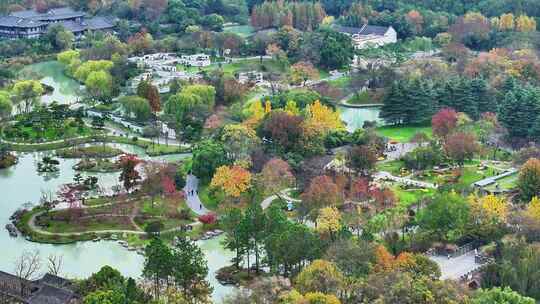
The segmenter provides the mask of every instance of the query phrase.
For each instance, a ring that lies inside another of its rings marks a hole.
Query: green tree
[[[9,96],[8,92],[2,91],[0,91],[0,121],[1,121],[10,117],[12,113],[13,109],[13,105]]]
[[[40,99],[44,92],[44,90],[40,82],[33,80],[24,80],[16,83],[13,87],[12,91],[15,100],[19,105],[19,112],[29,113],[33,106],[38,104]]]
[[[173,255],[165,243],[160,238],[154,238],[145,249],[145,262],[142,276],[152,281],[154,289],[154,295],[155,299],[159,299],[162,283],[166,281],[168,286],[168,279],[172,274]]]
[[[115,290],[107,290],[105,291],[101,290],[93,292],[84,297],[83,303],[86,304],[125,304],[126,300],[125,295],[121,291]]]
[[[208,273],[208,269],[204,254],[200,248],[192,241],[185,237],[178,237],[175,245],[172,250],[172,267],[170,268],[172,277],[176,286],[190,303],[203,303],[208,302],[212,289],[206,279]]]
[[[220,142],[209,140],[205,140],[196,145],[193,150],[192,165],[192,173],[206,183],[210,181],[218,167],[229,164],[226,151]]]
[[[417,221],[420,228],[432,234],[436,239],[447,242],[457,241],[462,236],[469,217],[469,205],[464,198],[457,194],[452,192],[439,194],[423,209],[417,214]]]
[[[471,303],[474,304],[536,304],[535,300],[531,298],[523,296],[509,288],[510,287],[500,288],[496,287],[491,289],[482,289],[478,291],[476,295],[473,299]]]
[[[122,105],[129,116],[134,115],[138,121],[145,122],[152,117],[152,111],[150,105],[147,100],[138,96],[124,96],[120,98],[119,97],[119,101]]]
[[[102,101],[106,101],[112,97],[112,91],[113,81],[111,76],[108,72],[104,71],[93,71],[87,76],[85,83],[86,89],[90,97],[95,100]]]

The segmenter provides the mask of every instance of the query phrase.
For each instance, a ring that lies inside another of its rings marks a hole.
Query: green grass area
[[[389,172],[394,175],[399,176],[400,174],[400,169],[404,167],[404,163],[402,161],[398,160],[394,160],[392,161],[378,162],[375,168],[379,171],[384,171]]]
[[[47,221],[50,225],[43,228],[43,230],[54,233],[72,233],[92,231],[119,230],[135,230],[136,228],[132,225],[127,216],[125,217],[101,217],[78,219],[75,220],[76,223],[68,221],[52,220]],[[51,212],[51,216],[53,216],[55,212]]]
[[[203,71],[212,71],[221,68],[224,73],[231,75],[241,72],[254,71],[271,72],[286,73],[279,65],[278,63],[273,60],[265,59],[261,63],[260,59],[248,59],[227,63],[214,63],[206,67],[187,67],[183,65],[177,65],[177,70],[180,70],[193,73]]]
[[[328,81],[328,84],[331,86],[339,88],[345,88],[349,86],[351,81],[351,77],[349,76],[344,76],[346,77],[341,77],[335,80]]]
[[[419,201],[423,198],[433,196],[436,190],[430,189],[412,189],[406,190],[401,188],[401,187],[397,185],[392,188],[394,192],[398,201],[398,205],[402,207],[406,208],[415,203]]]
[[[121,171],[121,167],[119,161],[112,161],[108,159],[99,159],[95,160],[85,159],[81,159],[73,168],[78,171],[97,173],[105,173],[116,172]]]
[[[82,147],[76,147],[64,149],[57,150],[56,153],[57,156],[63,158],[109,158],[124,154],[124,152],[120,149],[104,145],[92,145],[94,146]]]
[[[473,183],[489,177],[495,176],[501,173],[501,172],[492,168],[488,168],[485,170],[481,170],[478,168],[473,166],[473,167],[468,166],[463,168],[461,176],[458,181],[458,184],[465,186],[471,186]]]
[[[234,33],[240,36],[245,38],[250,36],[254,34],[255,30],[252,26],[248,25],[235,25],[233,26],[227,26],[223,28],[224,33],[225,32],[229,32]]]
[[[424,126],[403,126],[399,125],[397,126],[386,126],[380,127],[376,129],[377,134],[388,138],[393,141],[402,142],[402,143],[409,142],[413,138],[416,133],[421,132],[425,133],[430,137],[432,137],[432,128]]]
[[[224,201],[225,197],[220,193],[217,191],[211,191],[209,185],[200,185],[199,190],[199,197],[204,206],[210,210],[215,211],[219,210],[219,204]]]

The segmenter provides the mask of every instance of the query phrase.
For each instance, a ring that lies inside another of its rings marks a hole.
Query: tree
[[[33,80],[24,80],[16,83],[13,87],[12,92],[14,96],[16,102],[22,104],[19,104],[19,112],[29,113],[32,107],[38,104],[40,99],[44,92],[44,90],[40,82]]]
[[[242,124],[227,124],[224,128],[221,136],[221,140],[224,144],[224,148],[226,149],[229,159],[238,160],[244,160],[249,158],[249,154],[254,150],[259,143],[260,145],[260,140],[257,136],[256,131],[247,126]]]
[[[250,172],[243,168],[234,164],[233,166],[222,166],[217,168],[210,185],[214,188],[218,188],[223,191],[226,195],[234,198],[238,198],[243,193],[249,189],[251,185],[251,176]]]
[[[101,101],[105,101],[112,97],[112,91],[113,83],[111,75],[105,71],[92,71],[88,76],[85,81],[86,90],[90,96],[95,100]]]
[[[377,160],[377,154],[369,146],[365,145],[360,145],[352,148],[349,153],[350,163],[351,168],[364,175],[368,172],[373,169]]]
[[[141,161],[134,155],[124,155],[120,157],[120,165],[122,169],[119,177],[119,181],[122,182],[127,192],[135,185],[137,181],[141,179],[140,175],[136,169],[136,167]]]
[[[327,294],[337,294],[341,288],[344,280],[344,276],[334,263],[324,260],[315,260],[308,266],[302,270],[296,279],[296,286],[300,292],[304,293],[311,292],[321,292]]]
[[[339,112],[335,111],[331,108],[322,104],[319,100],[315,100],[312,105],[307,105],[305,110],[306,116],[306,120],[305,125],[310,126],[318,131],[318,133],[325,134],[331,131],[335,131],[344,130],[345,128],[340,116]]]
[[[20,293],[21,297],[26,297],[31,292],[30,287],[31,289],[30,282],[36,279],[41,267],[41,262],[38,249],[34,251],[24,251],[18,258],[15,263],[15,270],[14,272],[15,276],[19,278],[19,285]]]
[[[210,182],[217,168],[228,164],[229,162],[225,148],[220,142],[209,140],[205,140],[196,145],[193,150],[192,165],[192,173],[206,183]]]
[[[258,177],[259,182],[260,186],[264,193],[271,193],[279,196],[280,191],[292,186],[295,182],[295,178],[288,163],[279,158],[272,158],[265,164],[261,172]]]
[[[302,117],[288,114],[288,113],[281,111],[271,111],[265,118],[262,125],[259,129],[260,137],[268,139],[272,146],[279,151],[287,152],[293,150],[297,145],[302,135]]]
[[[479,148],[478,144],[474,135],[469,133],[459,132],[449,135],[446,139],[444,145],[444,149],[446,153],[451,159],[455,160],[461,167],[466,159],[472,159],[475,153],[478,152]]]
[[[320,233],[325,234],[329,234],[332,240],[334,236],[341,228],[341,215],[338,209],[334,207],[326,207],[321,209],[317,218],[317,229]]]
[[[536,303],[534,299],[527,297],[521,295],[508,287],[501,288],[497,287],[489,289],[480,289],[472,300],[471,304],[532,304]]]
[[[13,105],[10,99],[10,97],[8,93],[3,91],[0,91],[0,121],[4,121],[3,120],[8,118],[12,115],[13,109]]]
[[[536,196],[532,198],[527,208],[527,215],[537,220],[540,220],[540,199]]]
[[[162,240],[158,238],[154,238],[145,248],[145,261],[143,271],[143,277],[149,279],[153,284],[155,299],[159,299],[162,283],[166,281],[168,285],[168,279],[171,274],[171,268],[170,266],[172,262],[173,256],[170,250]]]
[[[375,263],[375,245],[371,243],[361,240],[356,241],[349,239],[343,239],[332,243],[327,250],[324,258],[336,264],[337,267],[342,271],[344,275],[356,277],[358,278],[367,276]]]
[[[308,215],[314,222],[318,215],[318,210],[325,207],[336,206],[342,202],[342,198],[341,191],[339,191],[338,187],[329,176],[323,175],[325,176],[318,176],[312,179],[308,187],[301,196],[302,198],[302,202],[300,207],[300,211],[304,216]]]
[[[87,294],[83,300],[83,304],[122,304],[126,303],[126,299],[124,293],[118,290],[107,290],[105,291],[100,290]]]
[[[518,186],[522,200],[526,201],[530,201],[534,196],[540,196],[540,160],[535,158],[531,158],[526,162],[520,170],[518,181]]]
[[[311,62],[300,61],[291,66],[290,73],[291,82],[296,85],[301,84],[305,87],[307,80],[314,80],[319,77],[319,73],[317,69],[313,65]]]
[[[172,250],[172,263],[170,269],[172,278],[176,287],[185,297],[191,303],[204,303],[208,302],[212,289],[206,279],[208,272],[208,268],[204,253],[195,243],[184,236],[178,238]]]
[[[470,210],[469,205],[462,197],[455,193],[445,193],[438,195],[423,209],[417,214],[417,221],[420,228],[432,234],[436,239],[447,242],[451,242],[457,240],[463,235],[465,226],[467,224]]]
[[[444,138],[457,127],[457,113],[453,109],[449,108],[443,108],[432,117],[432,123],[433,133],[441,138]]]
[[[152,114],[152,110],[148,101],[142,97],[136,96],[123,96],[119,98],[120,105],[121,103],[127,115],[134,115],[137,120],[141,122],[146,122],[150,118]]]
[[[153,45],[153,38],[151,34],[146,32],[147,31],[143,30],[139,32],[128,38],[128,44],[133,51],[134,54],[142,55],[151,49]]]

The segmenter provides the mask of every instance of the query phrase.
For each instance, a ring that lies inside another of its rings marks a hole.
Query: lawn
[[[398,184],[392,188],[397,198],[399,206],[406,208],[422,199],[423,197],[433,196],[435,190],[431,189],[412,189],[408,190],[402,189]]]
[[[394,160],[392,161],[385,161],[377,163],[376,168],[379,171],[384,171],[389,172],[394,175],[398,176],[400,175],[400,171],[404,166],[404,165],[403,161],[398,160]]]
[[[211,191],[209,186],[207,185],[200,185],[199,190],[199,197],[203,205],[210,210],[215,211],[219,210],[219,205],[225,198],[221,195],[220,195],[219,191]]]
[[[128,217],[126,216],[124,217],[101,217],[78,219],[76,220],[76,224],[72,222],[66,221],[56,220],[52,220],[48,221],[49,226],[43,229],[46,231],[56,233],[86,232],[91,231],[118,230],[137,230],[131,223]]]
[[[273,60],[265,59],[261,63],[260,59],[248,59],[227,63],[214,63],[208,66],[204,67],[187,67],[183,65],[177,65],[177,69],[193,73],[201,71],[210,71],[215,70],[221,67],[224,73],[232,75],[241,72],[254,71],[271,72],[284,73],[283,69]]]
[[[488,186],[485,189],[489,191],[503,190],[503,191],[516,189],[519,175],[518,173],[511,175],[503,178],[496,181],[496,183]],[[497,189],[496,185],[498,185],[500,189]]]
[[[396,126],[385,126],[377,128],[376,131],[379,135],[386,137],[393,141],[402,142],[400,143],[409,142],[413,138],[416,133],[421,132],[425,133],[430,137],[432,137],[432,128],[424,126],[404,126],[398,125]]]
[[[242,37],[246,38],[254,34],[255,30],[252,26],[248,25],[236,25],[234,26],[227,26],[223,28],[224,33],[225,32],[229,32],[234,33]]]

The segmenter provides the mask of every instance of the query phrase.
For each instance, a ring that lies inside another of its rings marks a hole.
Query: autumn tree
[[[318,176],[312,179],[309,185],[302,195],[301,213],[305,216],[309,216],[311,220],[315,221],[319,213],[319,209],[326,207],[339,205],[342,201],[342,194],[338,187],[329,176],[324,175],[322,176]]]
[[[516,30],[522,32],[532,32],[536,30],[537,25],[536,20],[532,17],[530,17],[525,15],[521,15],[517,18],[516,23]]]
[[[258,177],[258,180],[260,184],[260,188],[266,193],[271,193],[279,196],[280,191],[293,186],[295,182],[295,178],[289,165],[287,162],[279,158],[272,158],[265,164],[261,172]]]
[[[231,166],[224,166],[218,167],[211,181],[211,187],[222,190],[226,195],[233,198],[237,198],[251,187],[251,173],[245,169],[236,165]]]
[[[456,132],[456,133],[449,135],[446,139],[444,143],[444,149],[447,155],[452,159],[462,166],[466,159],[472,159],[475,153],[479,151],[479,146],[474,135],[470,133]]]
[[[300,61],[291,66],[290,74],[291,82],[296,85],[301,84],[305,86],[308,80],[314,80],[319,77],[319,73],[317,69],[313,66],[312,62]]]
[[[349,153],[349,162],[352,169],[363,175],[367,175],[369,171],[373,169],[377,160],[377,155],[375,151],[370,147],[366,145],[359,145],[352,148]]]
[[[518,181],[518,186],[522,200],[526,201],[530,201],[534,196],[540,196],[540,160],[535,158],[531,158],[524,164],[520,170]]]
[[[457,127],[458,118],[457,113],[454,109],[448,108],[443,108],[432,117],[432,123],[433,133],[439,137],[444,138]]]
[[[336,207],[326,207],[321,209],[317,218],[317,231],[322,234],[328,234],[333,240],[335,235],[341,228],[341,215],[339,211]]]
[[[322,104],[319,100],[315,100],[312,105],[307,105],[305,110],[306,114],[306,125],[312,127],[317,130],[322,134],[326,134],[330,131],[340,130],[344,130],[345,128],[340,116],[339,112],[335,111],[330,107]]]
[[[127,192],[135,186],[135,185],[141,178],[140,173],[136,170],[136,166],[141,162],[135,155],[122,155],[119,162],[122,169],[119,177],[119,181],[122,182],[124,187]]]
[[[308,266],[302,270],[296,279],[296,286],[300,292],[304,293],[311,292],[321,292],[327,294],[337,294],[342,287],[345,278],[341,272],[334,263],[324,260],[315,260]]]
[[[265,118],[259,130],[260,136],[269,140],[269,144],[279,151],[287,152],[293,150],[298,144],[303,132],[302,125],[303,120],[301,116],[291,115],[283,111],[271,111]]]
[[[251,128],[245,125],[241,124],[227,124],[223,129],[221,137],[221,140],[224,144],[229,159],[238,160],[249,158],[249,154],[260,144],[260,140],[257,136],[256,132]]]
[[[532,198],[527,208],[527,215],[537,220],[540,220],[540,199],[536,196]]]

